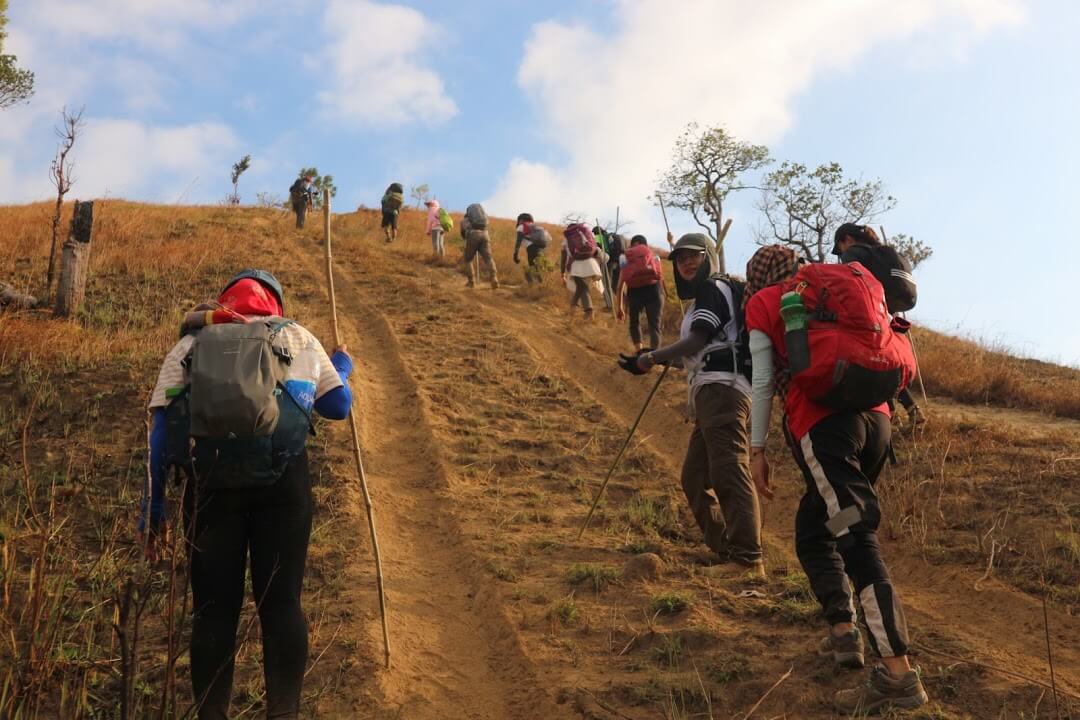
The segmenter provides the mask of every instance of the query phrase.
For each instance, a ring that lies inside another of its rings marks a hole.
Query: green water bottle
[[[790,291],[783,295],[781,299],[780,312],[785,328],[785,345],[787,352],[790,373],[794,375],[810,367],[810,354],[807,333],[807,315],[802,297],[798,292]]]

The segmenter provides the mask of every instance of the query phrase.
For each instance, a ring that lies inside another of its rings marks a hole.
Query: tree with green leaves
[[[250,154],[247,154],[232,166],[231,180],[233,185],[233,193],[228,198],[229,205],[240,205],[240,198],[238,190],[238,182],[240,177],[246,170],[250,168],[251,158]]]
[[[758,244],[779,243],[793,247],[812,262],[824,262],[832,247],[835,229],[846,222],[866,224],[893,208],[898,201],[887,193],[881,180],[864,181],[846,178],[840,165],[834,162],[821,165],[813,170],[800,163],[786,162],[765,177],[758,206],[764,217],[766,226],[757,231]]]
[[[882,228],[883,235],[881,239],[888,245],[892,247],[900,254],[907,258],[913,269],[932,256],[933,250],[929,245],[907,234],[899,233],[889,236],[884,236],[884,229]]]
[[[317,191],[314,201],[314,205],[317,209],[322,207],[323,190],[329,190],[331,198],[336,197],[337,192],[337,188],[331,175],[321,175],[316,167],[302,168],[299,173],[298,177],[312,176],[312,182]]]
[[[3,53],[4,41],[7,35],[4,29],[7,23],[7,0],[0,0],[0,110],[5,109],[26,100],[33,94],[34,78],[34,73],[28,70],[20,69],[17,65],[17,56]]]
[[[743,182],[743,174],[759,169],[771,162],[767,147],[738,140],[722,127],[701,129],[697,123],[689,123],[676,142],[671,166],[661,175],[657,192],[658,199],[670,206],[687,211],[699,226],[704,229],[715,245],[719,271],[725,272],[723,244],[726,233],[724,205],[730,193],[754,187]]]

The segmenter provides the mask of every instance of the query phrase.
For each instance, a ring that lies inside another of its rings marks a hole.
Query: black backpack
[[[298,178],[289,188],[290,199],[294,202],[299,202],[303,200],[306,193],[304,181],[302,178]]]
[[[722,273],[718,273],[711,276],[710,280],[723,282],[730,289],[733,307],[729,308],[735,320],[737,329],[737,336],[734,340],[736,372],[744,376],[747,380],[752,382],[752,358],[749,346],[749,332],[746,325],[743,305],[746,283]]]
[[[917,286],[912,275],[912,267],[909,261],[892,247],[885,245],[876,245],[854,244],[841,257],[842,263],[860,262],[884,287],[887,308],[890,313],[906,312],[914,308],[917,301]]]

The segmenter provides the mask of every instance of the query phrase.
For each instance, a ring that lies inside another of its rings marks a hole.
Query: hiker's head
[[[517,216],[517,224],[528,223],[534,223],[534,218],[530,213],[524,212]]]
[[[302,179],[306,182],[313,182],[313,176],[309,175],[305,175]]]
[[[603,229],[601,226],[597,225],[592,228],[592,233],[595,235],[603,235],[604,233]]]
[[[425,201],[425,206],[434,209],[439,209],[440,205],[436,199],[430,199]]]
[[[284,312],[283,305],[283,290],[276,278],[268,271],[250,268],[242,271],[229,281],[218,298],[220,304],[243,315],[253,315],[264,316],[271,315],[282,316]]]
[[[630,243],[631,246],[640,245],[647,245],[647,238],[643,235],[639,234],[632,237]]]
[[[697,285],[708,278],[713,272],[710,258],[708,254],[709,240],[701,233],[690,233],[682,236],[675,244],[669,256],[674,266],[675,271],[674,275],[677,292],[681,299],[693,299],[696,295]]]
[[[838,227],[834,234],[834,244],[831,254],[839,256],[848,250],[853,244],[880,245],[881,242],[873,228],[867,225],[860,225],[853,223],[845,223]]]
[[[792,277],[798,270],[801,263],[797,254],[792,248],[777,244],[760,247],[754,254],[747,263],[746,272],[746,287],[744,293],[744,303],[755,293],[764,288]]]

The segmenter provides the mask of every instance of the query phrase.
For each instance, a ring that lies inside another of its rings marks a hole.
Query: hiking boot
[[[849,668],[863,668],[865,664],[864,657],[864,644],[859,630],[856,628],[840,636],[834,635],[831,631],[823,638],[818,647],[818,655],[824,657],[831,657],[838,666]]]
[[[468,288],[472,288],[475,286],[474,281],[471,277],[470,279],[468,279],[466,284],[465,287]]]
[[[895,678],[881,665],[877,665],[871,670],[865,684],[852,689],[839,691],[835,696],[834,705],[836,710],[847,715],[853,715],[857,713],[874,714],[887,709],[910,709],[920,707],[928,702],[928,697],[921,681],[919,669],[915,667],[899,678]]]
[[[583,319],[586,321],[591,321],[593,318],[593,309],[585,309],[584,312]]]
[[[491,281],[491,286],[493,290],[495,290],[499,289],[500,285],[499,281],[498,280],[493,278]]]

